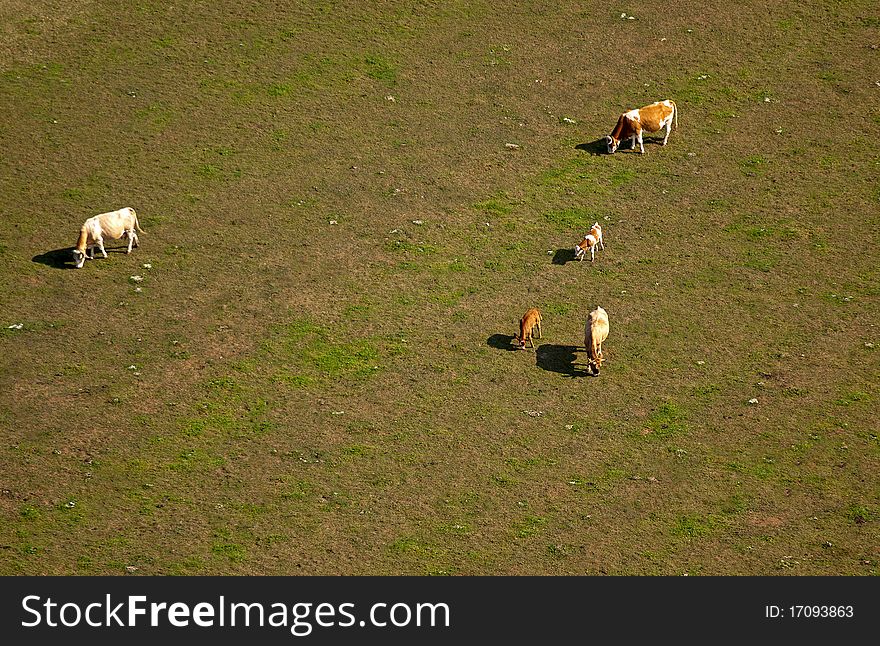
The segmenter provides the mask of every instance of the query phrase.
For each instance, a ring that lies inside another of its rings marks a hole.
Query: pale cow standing
[[[126,253],[131,253],[132,246],[139,247],[137,232],[145,232],[140,228],[135,210],[130,207],[125,207],[118,210],[101,214],[88,218],[82,226],[77,243],[73,251],[73,255],[76,268],[81,268],[87,258],[94,259],[94,250],[96,246],[107,259],[107,255],[104,245],[104,239],[119,239],[127,237],[129,241]]]
[[[609,331],[609,322],[607,312],[601,307],[597,305],[597,308],[589,313],[586,322],[584,343],[588,356],[588,368],[593,375],[598,377],[603,359],[602,344],[607,338]]]

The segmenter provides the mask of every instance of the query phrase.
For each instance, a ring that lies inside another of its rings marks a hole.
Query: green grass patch
[[[558,229],[575,229],[587,233],[593,224],[600,218],[595,212],[582,208],[572,207],[563,209],[550,211],[544,213],[544,217],[547,222],[553,225]]]
[[[393,62],[382,56],[378,55],[373,55],[365,57],[364,61],[366,65],[366,72],[367,76],[373,79],[382,81],[389,85],[393,85],[397,83],[398,68]]]
[[[668,401],[660,405],[648,418],[646,424],[649,431],[646,435],[665,439],[687,431],[686,420],[686,415],[684,411],[678,404]]]
[[[715,515],[709,514],[704,516],[702,515],[691,514],[680,516],[672,527],[672,532],[673,536],[682,537],[689,539],[701,538],[707,536],[714,529],[718,526],[718,519]]]

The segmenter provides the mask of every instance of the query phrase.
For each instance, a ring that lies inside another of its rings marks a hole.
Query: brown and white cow
[[[601,227],[597,221],[591,228],[588,234],[585,234],[584,239],[574,247],[575,258],[581,261],[584,259],[588,250],[591,255],[591,262],[593,262],[595,257],[595,249],[597,245],[604,251],[603,235]]]
[[[520,321],[520,332],[517,339],[518,344],[520,349],[525,350],[527,341],[531,343],[531,347],[534,348],[533,334],[533,330],[537,329],[538,338],[542,338],[541,325],[542,317],[538,308],[532,308],[527,310]]]
[[[607,312],[598,305],[596,309],[589,313],[585,327],[585,336],[584,343],[588,356],[588,368],[593,375],[598,376],[600,371],[601,365],[603,360],[603,356],[601,344],[607,338],[609,331],[609,324]]]
[[[674,101],[664,100],[636,109],[630,110],[620,116],[614,129],[610,135],[606,136],[607,149],[609,154],[613,154],[624,140],[631,139],[633,150],[637,141],[642,155],[644,153],[642,133],[646,131],[651,133],[659,131],[665,127],[666,133],[661,145],[666,145],[674,120],[676,128],[678,127],[677,107]]]

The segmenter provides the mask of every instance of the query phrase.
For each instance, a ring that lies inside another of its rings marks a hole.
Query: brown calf
[[[531,345],[534,349],[533,334],[533,330],[537,328],[538,338],[542,338],[541,326],[542,318],[539,309],[535,308],[527,310],[520,321],[520,332],[517,339],[520,349],[525,349],[527,340]]]

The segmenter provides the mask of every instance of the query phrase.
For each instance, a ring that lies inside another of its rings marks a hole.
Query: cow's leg
[[[94,247],[93,245],[89,245],[86,250],[86,258],[90,259],[94,259]]]
[[[671,132],[672,126],[672,118],[671,115],[666,125],[666,133],[662,143],[664,146],[667,144],[668,138]]]
[[[538,338],[540,339],[542,338],[542,334],[541,325],[540,321],[537,322],[537,326]]]
[[[107,258],[108,256],[104,247],[103,240],[102,238],[98,238],[96,241],[98,247],[102,254],[104,258]]]
[[[129,240],[127,251],[126,253],[129,254],[131,253],[132,247],[134,240],[134,234],[133,230],[131,231],[126,231],[126,234]]]
[[[593,262],[595,257],[595,245],[594,245],[590,247],[591,255],[591,262]]]
[[[637,135],[635,134],[633,134],[631,138],[631,149],[634,150],[636,146],[637,139]]]
[[[644,154],[643,140],[642,133],[640,130],[638,133],[638,141],[640,149],[640,154]]]

